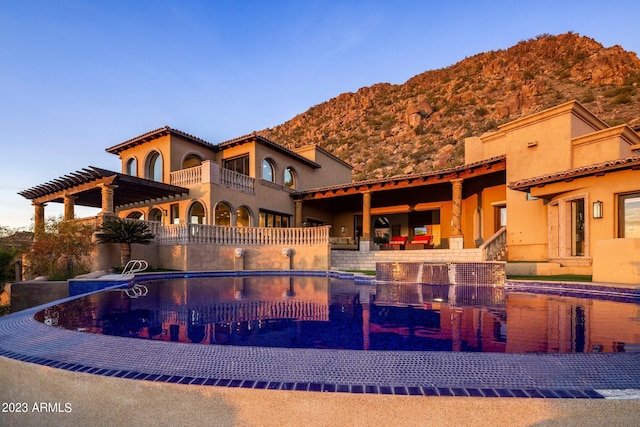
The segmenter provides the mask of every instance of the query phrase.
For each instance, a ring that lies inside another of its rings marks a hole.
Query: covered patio
[[[358,251],[365,252],[387,249],[408,250],[412,249],[457,250],[478,248],[505,226],[506,196],[506,163],[504,155],[480,162],[418,175],[408,175],[385,179],[371,180],[298,192],[293,195],[296,202],[296,218],[299,226],[328,224],[332,226],[331,236],[353,238],[359,242]]]

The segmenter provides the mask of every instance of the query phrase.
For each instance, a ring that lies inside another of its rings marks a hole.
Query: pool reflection
[[[581,298],[525,293],[507,293],[502,286],[378,283],[374,286],[356,285],[351,281],[318,277],[263,277],[200,278],[176,279],[145,283],[147,294],[138,297],[123,290],[101,292],[50,308],[35,317],[46,323],[80,331],[149,339],[204,344],[379,350],[496,352],[518,353],[537,352],[559,353],[640,351],[640,312],[637,304]]]

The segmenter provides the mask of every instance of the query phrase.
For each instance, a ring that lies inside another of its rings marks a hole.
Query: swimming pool
[[[400,395],[565,398],[603,398],[609,391],[633,389],[640,389],[640,353],[621,353],[523,354],[458,352],[301,349],[267,347],[198,345],[92,334],[51,327],[35,320],[35,314],[54,303],[8,315],[0,319],[0,356],[27,363],[87,374],[156,382],[262,389],[384,394]],[[581,292],[580,288],[594,289],[607,298],[640,300],[638,290],[633,288],[619,289],[576,284],[508,283],[509,292],[532,285],[541,288],[548,287],[550,292],[570,293]],[[356,284],[371,283],[372,279],[363,279],[353,275],[334,272],[291,272],[291,274],[317,275],[354,280]],[[198,277],[206,273],[181,273],[172,275],[145,275],[144,281],[170,277]],[[223,273],[212,276],[282,275],[278,272]]]
[[[321,349],[399,351],[434,351],[524,353],[640,352],[640,306],[630,298],[605,298],[601,295],[568,296],[559,291],[554,294],[510,289],[502,285],[438,285],[373,281],[357,283],[346,278],[307,276],[252,276],[227,277],[179,277],[149,280],[139,279],[123,288],[106,290],[50,307],[35,314],[38,321],[72,330],[123,337],[198,344]]]

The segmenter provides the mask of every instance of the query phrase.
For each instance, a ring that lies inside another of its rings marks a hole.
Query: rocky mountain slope
[[[314,107],[283,124],[259,133],[291,148],[309,144],[317,144],[354,166],[354,179],[379,178],[401,174],[416,173],[457,165],[463,162],[464,138],[493,130],[499,125],[570,100],[576,99],[612,126],[623,122],[640,127],[640,62],[636,53],[625,51],[620,45],[606,48],[594,40],[574,33],[558,35],[541,35],[504,50],[486,52],[467,58],[447,68],[424,72],[399,85],[384,83],[362,88],[354,93],[345,93]]]

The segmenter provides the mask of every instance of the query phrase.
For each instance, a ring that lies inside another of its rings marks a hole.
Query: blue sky
[[[0,0],[0,226],[29,228],[34,214],[31,204],[16,193],[91,165],[120,171],[119,157],[105,153],[104,149],[166,124],[215,143],[282,123],[313,106],[341,94],[381,82],[399,84],[424,71],[446,67],[480,52],[503,49],[543,33],[557,34],[571,31],[593,38],[608,47],[617,44],[630,51],[640,52],[640,33],[637,22],[640,11],[640,1],[542,1],[533,2],[493,1],[211,1],[169,0],[143,1]],[[62,211],[62,205],[49,204],[46,216],[58,216]],[[77,209],[80,216],[94,211]]]

